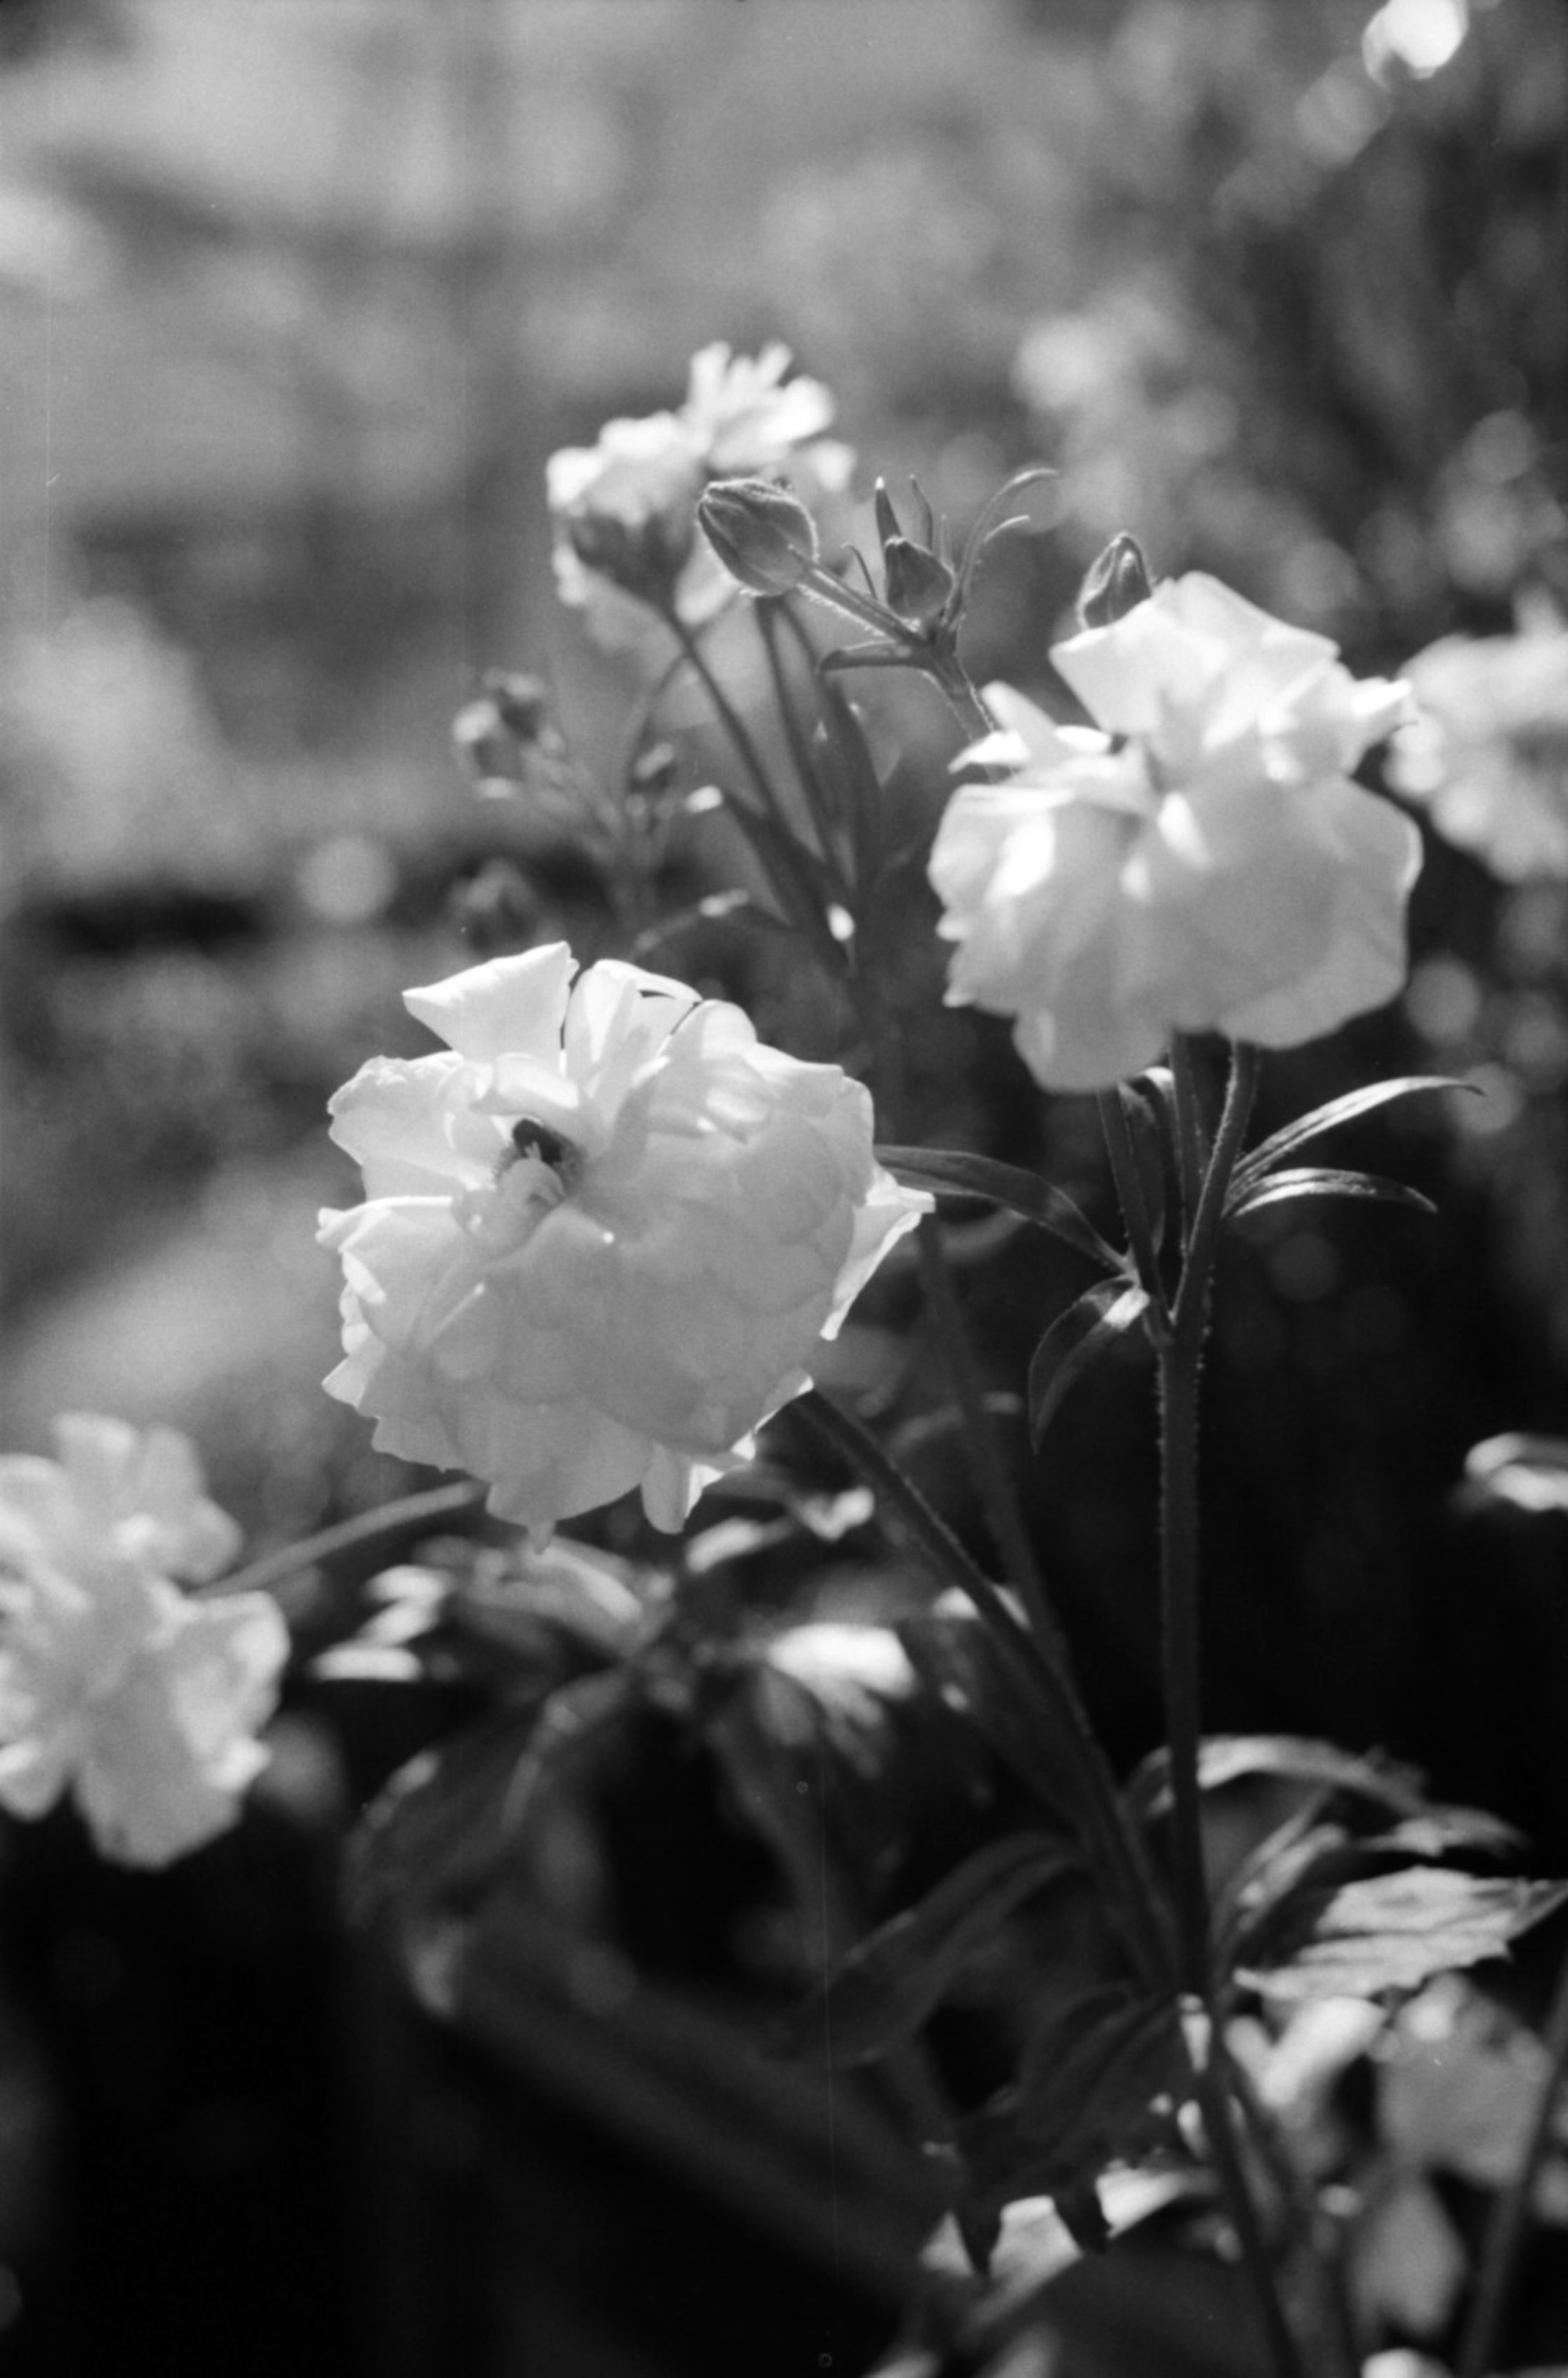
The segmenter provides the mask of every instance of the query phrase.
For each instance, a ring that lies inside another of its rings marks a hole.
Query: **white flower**
[[[254,1735],[271,1711],[288,1638],[275,1603],[259,1592],[196,1603],[171,1583],[169,1571],[204,1582],[230,1563],[240,1539],[233,1522],[205,1496],[190,1444],[172,1430],[138,1431],[110,1418],[77,1415],[56,1423],[60,1459],[0,1456],[0,1804],[24,1818],[41,1815],[71,1787],[101,1849],[126,1864],[163,1865],[233,1824],[241,1794],[267,1759]]]
[[[928,1206],[875,1164],[868,1095],[833,1065],[802,1063],[760,1042],[741,1012],[620,961],[594,964],[576,982],[570,951],[558,943],[492,961],[406,997],[411,1010],[449,1043],[449,1051],[409,1062],[373,1059],[332,1100],[333,1135],[364,1167],[366,1203],[323,1218],[323,1240],[342,1255],[345,1360],[326,1382],[329,1392],[376,1417],[376,1445],[409,1459],[469,1470],[491,1483],[491,1508],[545,1536],[554,1523],[639,1487],[654,1525],[677,1530],[704,1485],[749,1455],[751,1430],[809,1384],[812,1360],[888,1247]]]
[[[1005,782],[964,786],[949,803],[932,851],[930,877],[945,907],[941,932],[957,943],[948,998],[1015,1017],[1014,1041],[1036,1079],[1053,1089],[1100,1087],[1156,1060],[1174,1030],[1215,1030],[1269,1046],[1294,1046],[1394,997],[1405,975],[1404,903],[1419,864],[1419,838],[1407,819],[1347,779],[1365,751],[1409,713],[1402,685],[1352,679],[1330,642],[1272,619],[1207,575],[1166,582],[1121,619],[1056,646],[1051,657],[1100,728],[1059,728],[1008,686],[986,690],[999,729],[963,756],[1011,771]]]
[[[847,449],[820,436],[832,416],[832,399],[820,382],[786,378],[791,357],[783,344],[770,344],[757,359],[736,356],[721,342],[703,349],[692,358],[687,399],[679,410],[606,423],[594,447],[559,450],[546,465],[546,495],[556,533],[555,558],[558,591],[564,603],[582,610],[594,635],[610,645],[639,642],[648,630],[648,607],[672,607],[689,629],[702,626],[732,598],[736,589],[698,531],[695,507],[712,478],[772,474],[789,465],[804,497],[845,485],[852,459]]]
[[[1394,739],[1388,778],[1403,794],[1429,803],[1434,825],[1448,840],[1476,855],[1503,881],[1568,876],[1568,627],[1550,617],[1527,623],[1518,635],[1475,640],[1458,636],[1442,639],[1418,655],[1407,667],[1418,715]]]

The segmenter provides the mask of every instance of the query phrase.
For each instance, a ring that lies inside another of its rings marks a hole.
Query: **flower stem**
[[[395,1552],[419,1541],[438,1522],[454,1522],[478,1513],[487,1490],[483,1482],[465,1480],[458,1483],[419,1493],[346,1519],[270,1555],[265,1555],[215,1581],[205,1592],[215,1597],[269,1589],[312,1567],[329,1565],[341,1555],[373,1548],[381,1553]]]
[[[1476,2289],[1455,2361],[1455,2378],[1479,2378],[1496,2363],[1502,2313],[1528,2226],[1538,2180],[1548,2149],[1568,2066],[1568,1963],[1565,1959],[1547,2020],[1543,2039],[1549,2068],[1519,2163],[1508,2184],[1494,2200],[1483,2244]]]
[[[1217,2030],[1209,2015],[1197,2019],[1209,2036],[1192,2051],[1192,2067],[1204,2128],[1251,2288],[1275,2378],[1308,2378],[1306,2363],[1286,2313],[1274,2262],[1249,2182],[1235,2133],[1233,2110]]]
[[[1206,2005],[1212,2000],[1208,1897],[1202,1843],[1200,1759],[1202,1731],[1198,1510],[1198,1414],[1201,1365],[1210,1321],[1214,1264],[1226,1195],[1242,1144],[1257,1086],[1256,1051],[1236,1048],[1224,1113],[1200,1195],[1169,1327],[1156,1342],[1160,1422],[1160,1516],[1162,1663],[1167,1743],[1171,1778],[1173,1856],[1183,1987]]]
[[[1227,1195],[1256,1095],[1257,1052],[1239,1046],[1234,1055],[1223,1117],[1196,1201],[1182,1271],[1167,1329],[1156,1335],[1160,1419],[1160,1545],[1163,1676],[1180,1982],[1202,2047],[1193,2053],[1193,2069],[1215,2165],[1250,2276],[1277,2378],[1304,2378],[1304,2363],[1285,2311],[1278,2281],[1234,2131],[1210,1940],[1211,1924],[1202,1832],[1201,1771],[1202,1721],[1198,1512],[1199,1381],[1211,1314],[1213,1273]]]
[[[762,807],[731,799],[730,805],[787,917],[799,927],[832,981],[842,982],[844,971],[841,952],[831,932],[808,860],[753,736],[701,651],[699,641],[673,608],[664,615],[688,663],[705,691],[716,715],[746,768]]]

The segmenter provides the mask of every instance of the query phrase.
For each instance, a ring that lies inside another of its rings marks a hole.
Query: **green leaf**
[[[1318,1739],[1279,1735],[1207,1736],[1200,1747],[1199,1787],[1207,1792],[1247,1779],[1265,1777],[1347,1792],[1402,1816],[1424,1814],[1430,1809],[1419,1771],[1376,1753],[1356,1754]],[[1166,1815],[1170,1806],[1167,1754],[1163,1749],[1150,1755],[1130,1777],[1124,1795],[1135,1820],[1146,1824]]]
[[[471,1905],[498,1872],[506,1846],[509,1797],[520,1768],[527,1754],[531,1720],[526,1712],[512,1711],[423,1752],[391,1777],[351,1835],[345,1872],[346,1903],[351,1921],[365,1925],[385,1914],[396,1917],[401,1934],[410,1934],[423,1922]]]
[[[1093,2249],[1107,2242],[1094,2184],[1110,2163],[1134,2160],[1173,2139],[1176,2110],[1191,2088],[1190,2069],[1174,2006],[1115,1983],[1089,1989],[1041,2026],[1031,2040],[1019,2078],[956,2126],[955,2141],[964,2173],[958,2216],[967,2246],[983,2266],[999,2231],[1001,2212],[1019,2197],[1048,2193],[1081,2245]]]
[[[1416,1094],[1455,1089],[1474,1090],[1478,1086],[1450,1077],[1414,1076],[1393,1078],[1360,1088],[1324,1104],[1271,1135],[1238,1164],[1232,1187],[1239,1192],[1270,1171],[1311,1140],[1394,1100]]]
[[[1431,1866],[1413,1866],[1348,1882],[1335,1889],[1302,1890],[1276,1913],[1272,1951],[1239,1971],[1239,1978],[1274,1999],[1290,2000],[1335,1996],[1373,1997],[1388,1989],[1412,1990],[1436,1975],[1506,1954],[1510,1942],[1568,1900],[1568,1884],[1515,1878],[1483,1878]]]
[[[995,1937],[997,1929],[1017,1908],[1067,1876],[1082,1874],[1081,1860],[1059,1839],[1037,1832],[1006,1836],[970,1855],[916,1906],[891,1918],[853,1950],[790,2020],[781,2042],[785,2053],[815,2053],[835,2067],[870,2060],[914,2034],[929,2015],[964,1965]]]
[[[929,1190],[938,1195],[958,1195],[986,1200],[1050,1231],[1111,1272],[1124,1273],[1123,1260],[1095,1231],[1071,1199],[1027,1171],[969,1153],[899,1146],[880,1146],[875,1150],[879,1159],[904,1185]]]
[[[1157,1075],[1166,1069],[1159,1069],[1118,1085],[1116,1093],[1128,1125],[1136,1171],[1152,1243],[1157,1252],[1163,1243],[1166,1216],[1166,1132],[1163,1120],[1167,1108]]]
[[[847,824],[855,882],[866,889],[875,881],[883,860],[883,788],[859,713],[839,686],[819,672],[820,721],[813,739],[820,780],[839,820]]]
[[[1332,1196],[1394,1204],[1428,1214],[1438,1211],[1431,1200],[1406,1184],[1357,1171],[1310,1167],[1283,1170],[1232,1190],[1226,1202],[1226,1218],[1234,1221],[1267,1207],[1295,1198]]]
[[[1150,1302],[1142,1287],[1106,1282],[1090,1288],[1047,1329],[1035,1349],[1028,1375],[1029,1425],[1032,1444],[1036,1450],[1052,1418],[1074,1383],[1138,1322]]]

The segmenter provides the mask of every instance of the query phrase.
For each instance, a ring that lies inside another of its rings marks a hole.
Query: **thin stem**
[[[1215,2058],[1244,2127],[1299,2239],[1306,2279],[1314,2285],[1318,2306],[1321,2352],[1325,2356],[1324,2378],[1359,2378],[1362,2359],[1344,2281],[1343,2261],[1332,2217],[1323,2209],[1310,2178],[1298,2168],[1244,2066],[1231,2053],[1221,2027],[1213,2034]]]
[[[814,1389],[795,1399],[790,1409],[864,1477],[940,1580],[964,1591],[1006,1657],[1049,1710],[1056,1735],[1072,1748],[1082,1791],[1087,1850],[1099,1866],[1113,1907],[1121,1916],[1128,1949],[1143,1979],[1155,1988],[1168,1986],[1168,1960],[1153,1915],[1154,1896],[1104,1758],[1068,1675],[1057,1668],[1014,1614],[1006,1598],[909,1478],[858,1421]]]
[[[1213,2051],[1215,2035],[1208,2018],[1198,2018],[1210,2036],[1192,2054],[1192,2067],[1207,2137],[1235,2229],[1276,2378],[1308,2378],[1306,2364],[1285,2312],[1273,2259],[1250,2188],[1233,2127],[1231,2105],[1219,2059]]]
[[[375,1547],[388,1553],[419,1541],[436,1523],[466,1518],[478,1512],[487,1489],[483,1482],[465,1480],[458,1483],[416,1494],[344,1520],[229,1574],[205,1590],[215,1597],[269,1589],[314,1567],[328,1565],[342,1554]]]
[[[978,738],[993,733],[996,723],[954,651],[926,657],[910,655],[911,665],[919,667],[943,695],[961,726]]]
[[[771,679],[775,703],[803,799],[809,810],[822,859],[832,872],[835,889],[848,906],[849,895],[818,771],[799,721],[780,648],[777,600],[763,598],[752,606]]]
[[[1172,1800],[1171,1822],[1182,1986],[1207,2005],[1211,1998],[1208,1892],[1203,1861],[1199,1771],[1202,1733],[1199,1608],[1197,1586],[1197,1348],[1175,1337],[1158,1349],[1161,1462],[1160,1493],[1162,1679]]]
[[[1289,2324],[1236,2136],[1221,2052],[1203,1837],[1200,1773],[1202,1719],[1198,1513],[1199,1380],[1210,1317],[1214,1266],[1227,1195],[1250,1117],[1258,1075],[1255,1051],[1235,1049],[1225,1110],[1198,1196],[1169,1329],[1156,1344],[1159,1380],[1162,1663],[1181,1983],[1202,2046],[1193,2051],[1193,2068],[1215,2167],[1250,2275],[1277,2378],[1305,2378],[1304,2363]]]
[[[832,980],[843,981],[843,956],[829,929],[816,884],[812,881],[794,829],[781,803],[770,772],[745,721],[735,707],[686,622],[672,609],[664,615],[748,772],[762,805],[760,812],[748,803],[733,802],[734,811],[786,912],[802,930]],[[771,830],[764,840],[760,829],[765,824]]]
[[[1226,1196],[1256,1095],[1257,1051],[1239,1046],[1235,1049],[1224,1114],[1200,1194],[1168,1332],[1157,1346],[1161,1445],[1160,1497],[1162,1670],[1172,1796],[1172,1831],[1183,1984],[1206,2004],[1212,1998],[1208,1897],[1202,1843],[1200,1762],[1202,1730],[1198,1512],[1199,1377],[1210,1315],[1213,1270]]]
[[[1475,2295],[1462,2336],[1455,2367],[1455,2378],[1479,2378],[1495,2365],[1504,2309],[1529,2223],[1537,2185],[1550,2144],[1568,2060],[1568,1963],[1564,1961],[1542,2038],[1548,2060],[1548,2072],[1520,2160],[1513,2178],[1494,2201],[1484,2240]]]
[[[923,1287],[952,1386],[960,1428],[987,1526],[1038,1636],[1054,1660],[1065,1665],[1066,1648],[1018,1502],[1011,1470],[1003,1459],[975,1368],[968,1332],[954,1290],[939,1219],[929,1215],[918,1226],[916,1243]]]

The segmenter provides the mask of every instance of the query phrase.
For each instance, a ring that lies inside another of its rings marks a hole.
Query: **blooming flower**
[[[374,1059],[332,1099],[333,1135],[364,1167],[366,1202],[323,1219],[322,1238],[344,1261],[344,1361],[327,1381],[329,1392],[375,1416],[377,1447],[413,1460],[468,1469],[491,1483],[491,1508],[545,1537],[554,1523],[639,1487],[654,1525],[677,1530],[703,1486],[749,1455],[751,1430],[809,1384],[810,1362],[892,1243],[929,1202],[903,1190],[873,1160],[868,1095],[834,1066],[803,1063],[760,1043],[742,1013],[628,964],[604,960],[578,979],[569,948],[559,943],[494,960],[406,997],[411,1010],[449,1043],[448,1051],[408,1062]]]
[[[1568,877],[1568,626],[1552,617],[1528,622],[1517,635],[1482,639],[1445,637],[1409,663],[1408,676],[1418,706],[1418,717],[1396,735],[1390,755],[1389,780],[1404,794],[1429,803],[1435,826],[1446,838],[1480,858],[1497,876],[1513,883],[1534,877]]]
[[[24,1818],[41,1815],[70,1786],[103,1853],[130,1864],[162,1866],[233,1824],[241,1794],[267,1759],[254,1735],[270,1712],[288,1638],[275,1603],[260,1592],[195,1603],[174,1586],[168,1571],[205,1582],[229,1563],[238,1544],[238,1529],[204,1494],[190,1444],[172,1430],[138,1431],[110,1418],[76,1415],[55,1423],[60,1459],[0,1456],[0,1804]]]
[[[561,449],[546,463],[546,493],[556,534],[555,558],[558,590],[567,605],[582,610],[594,635],[610,645],[633,643],[646,631],[648,607],[674,609],[689,629],[700,626],[728,602],[735,588],[697,530],[696,505],[704,486],[714,478],[771,474],[789,465],[805,495],[843,487],[853,461],[848,449],[820,436],[832,416],[832,401],[825,387],[807,378],[784,378],[791,360],[786,347],[772,342],[756,358],[733,356],[727,345],[712,344],[692,357],[687,399],[678,410],[606,423],[594,447]]]
[[[1048,1088],[1100,1087],[1156,1060],[1173,1030],[1215,1030],[1271,1046],[1293,1046],[1393,997],[1405,976],[1404,904],[1420,860],[1417,831],[1396,810],[1347,780],[1365,750],[1408,714],[1403,685],[1352,679],[1330,642],[1275,619],[1209,577],[1196,573],[1163,584],[1114,624],[1090,630],[1053,649],[1054,664],[1099,723],[1098,728],[1059,727],[1008,686],[986,691],[998,729],[962,756],[1009,770],[1004,781],[963,786],[949,803],[932,851],[930,877],[945,907],[941,932],[957,943],[948,999],[1015,1017],[1014,1041],[1035,1077]]]

